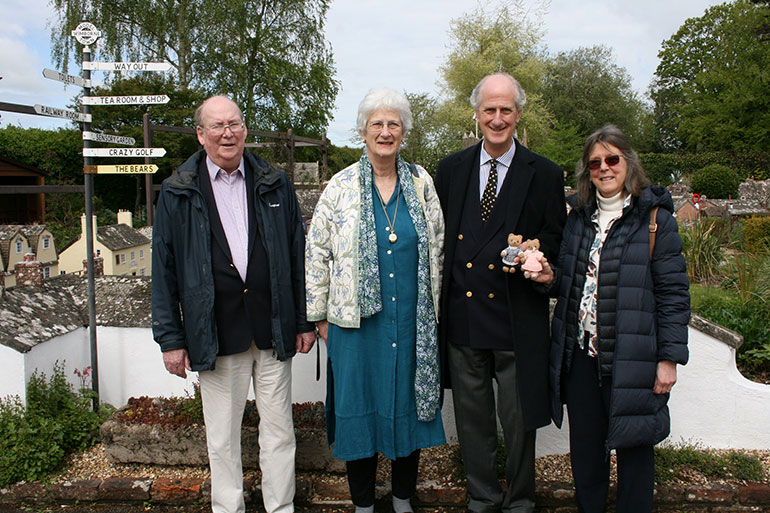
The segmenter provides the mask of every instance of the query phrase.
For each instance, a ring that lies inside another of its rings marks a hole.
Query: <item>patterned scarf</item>
[[[398,154],[396,164],[397,172],[407,207],[418,237],[417,306],[415,395],[418,420],[425,422],[432,421],[438,412],[440,389],[438,370],[438,355],[437,332],[432,294],[431,290],[429,246],[425,216],[419,200],[409,166]],[[359,288],[358,293],[361,318],[370,317],[382,310],[381,286],[379,276],[378,249],[376,243],[376,236],[373,207],[373,168],[364,149],[359,165],[361,204],[359,235]]]

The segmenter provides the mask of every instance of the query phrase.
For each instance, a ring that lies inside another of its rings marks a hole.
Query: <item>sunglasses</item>
[[[620,155],[609,155],[604,158],[604,161],[609,167],[617,165],[620,161]],[[593,171],[599,170],[601,166],[601,159],[593,159],[588,161],[588,168]]]

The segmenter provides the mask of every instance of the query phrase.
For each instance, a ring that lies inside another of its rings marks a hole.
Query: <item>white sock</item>
[[[368,507],[364,507],[356,506],[355,511],[355,513],[374,513],[374,505],[372,505]]]
[[[414,513],[409,499],[401,499],[393,495],[393,508],[395,513]]]

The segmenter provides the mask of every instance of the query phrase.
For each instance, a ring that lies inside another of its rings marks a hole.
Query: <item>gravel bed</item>
[[[53,482],[75,481],[95,478],[102,479],[117,477],[148,478],[209,478],[209,470],[207,466],[165,466],[141,464],[125,464],[112,462],[107,458],[102,444],[98,444],[84,452],[70,457],[63,470],[52,478]],[[420,481],[439,487],[461,487],[465,485],[464,476],[458,465],[459,459],[456,446],[446,444],[441,446],[422,450],[419,473]],[[568,454],[541,457],[536,460],[537,479],[542,482],[572,482],[572,478]],[[666,483],[673,485],[740,484],[740,480],[714,479],[692,470],[679,471],[679,476]],[[758,457],[764,466],[764,475],[761,483],[770,484],[770,451],[744,451]],[[389,479],[390,465],[381,455],[378,467],[378,480],[385,481]],[[260,475],[258,470],[244,470],[244,476],[249,479],[259,480]],[[616,480],[614,453],[611,460],[611,479]],[[329,480],[344,479],[344,476],[326,476]],[[317,475],[322,473],[311,473]]]

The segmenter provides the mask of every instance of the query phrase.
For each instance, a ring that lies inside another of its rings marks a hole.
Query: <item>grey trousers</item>
[[[476,513],[517,512],[531,513],[534,509],[535,499],[535,430],[525,431],[516,377],[515,355],[513,351],[483,350],[450,344],[448,356],[457,433],[467,479],[467,491],[469,498],[469,511]],[[504,493],[497,476],[496,465],[498,441],[496,413],[502,425],[507,452],[505,468],[506,472],[507,491]],[[498,391],[496,402],[493,380],[497,381]]]

